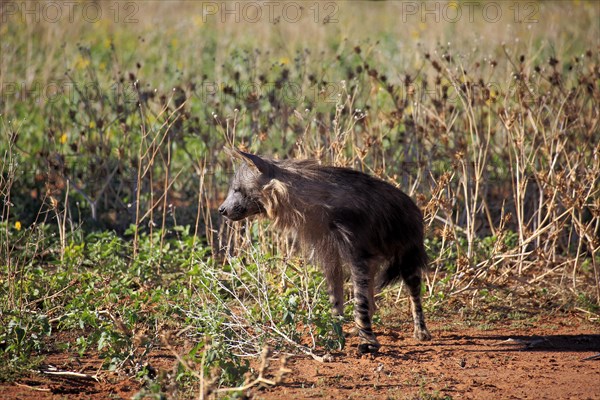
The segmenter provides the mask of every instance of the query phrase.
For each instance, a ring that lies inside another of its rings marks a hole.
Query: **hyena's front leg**
[[[372,316],[375,310],[374,293],[374,279],[367,263],[357,263],[352,266],[352,275],[354,298],[354,318],[360,341],[358,348],[359,353],[375,353],[379,350],[380,345],[375,336],[372,329]]]
[[[343,283],[344,279],[343,274],[343,270],[340,262],[336,260],[330,260],[324,267],[325,271],[325,275],[328,286],[329,299],[332,306],[332,311],[335,316],[344,316]]]

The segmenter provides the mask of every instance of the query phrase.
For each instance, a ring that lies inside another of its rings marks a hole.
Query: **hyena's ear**
[[[236,150],[239,154],[249,166],[256,169],[261,173],[272,178],[274,174],[276,169],[274,164],[256,155]]]

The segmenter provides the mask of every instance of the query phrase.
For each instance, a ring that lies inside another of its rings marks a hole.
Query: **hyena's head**
[[[229,189],[227,197],[218,209],[219,213],[230,220],[237,221],[258,214],[264,213],[265,211],[263,188],[273,179],[278,169],[274,164],[255,155],[242,152],[237,150],[233,150],[233,157],[242,159],[243,161],[235,173]]]

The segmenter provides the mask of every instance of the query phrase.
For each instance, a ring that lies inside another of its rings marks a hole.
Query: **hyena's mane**
[[[306,219],[310,211],[314,212],[316,206],[310,197],[315,194],[315,183],[319,178],[323,167],[315,160],[286,160],[284,161],[272,161],[276,167],[273,178],[262,188],[262,202],[268,216],[275,228],[289,234],[302,234],[303,228],[307,223]]]

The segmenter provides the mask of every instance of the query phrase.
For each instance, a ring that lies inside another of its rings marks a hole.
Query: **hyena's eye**
[[[239,187],[234,187],[233,190],[234,193],[239,193],[243,190]]]

